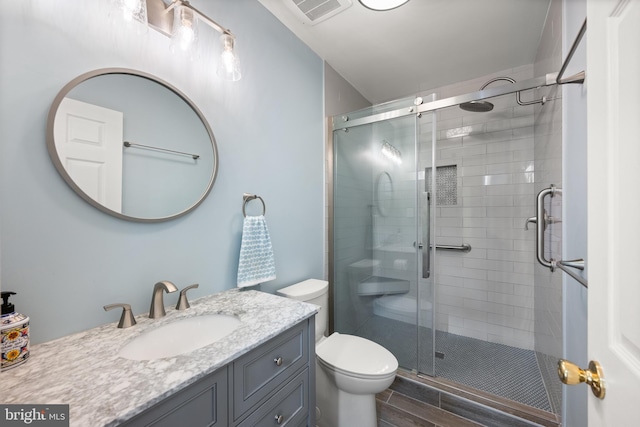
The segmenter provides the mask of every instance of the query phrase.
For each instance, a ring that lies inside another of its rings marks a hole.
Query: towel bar
[[[148,149],[164,152],[180,155],[190,156],[195,160],[199,159],[200,156],[197,154],[188,153],[180,151],[172,150],[164,148],[146,145],[126,141],[123,142],[124,147],[142,147]]]
[[[261,215],[265,215],[266,211],[266,206],[264,200],[259,196],[252,194],[248,193],[244,193],[243,196],[243,204],[242,208],[243,216],[246,217],[246,212],[245,208],[247,203],[252,200],[257,199],[261,201],[263,208],[263,214]]]

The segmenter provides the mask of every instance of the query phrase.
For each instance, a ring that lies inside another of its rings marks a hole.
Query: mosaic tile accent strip
[[[458,204],[457,197],[457,165],[447,165],[445,166],[438,166],[436,170],[437,171],[436,182],[437,189],[436,200],[436,204],[440,206],[450,206]],[[425,168],[425,174],[426,184],[428,192],[432,192],[431,186],[432,187],[431,168]]]

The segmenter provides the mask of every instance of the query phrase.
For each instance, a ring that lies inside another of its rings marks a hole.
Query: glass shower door
[[[424,172],[417,170],[417,119],[414,114],[355,126],[334,132],[333,257],[333,281],[334,330],[357,335],[381,344],[395,355],[401,367],[414,371],[433,372],[424,365],[433,366],[432,310],[418,309],[419,298],[430,298],[429,282],[433,278],[423,278],[423,266],[422,253],[430,244],[423,244],[421,198],[425,198],[424,185]],[[376,111],[364,110],[362,116],[378,113],[381,109],[396,110],[402,104],[413,106],[414,98],[378,107]],[[350,113],[349,120],[357,119],[357,113]]]

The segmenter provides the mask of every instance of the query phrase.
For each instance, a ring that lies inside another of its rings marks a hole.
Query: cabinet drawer
[[[227,369],[226,367],[207,376],[155,405],[128,421],[121,426],[134,427],[142,426],[165,427],[186,426],[195,427],[227,426]]]
[[[297,426],[304,422],[308,417],[309,403],[308,389],[309,379],[309,371],[308,368],[299,374],[268,400],[246,419],[237,427],[260,427],[287,426],[293,427]]]
[[[255,349],[233,362],[233,393],[234,397],[233,412],[235,419],[265,398],[279,386],[286,382],[294,374],[309,363],[308,322],[303,322],[290,330]]]

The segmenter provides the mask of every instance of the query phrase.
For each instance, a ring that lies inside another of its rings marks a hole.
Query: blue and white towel
[[[253,286],[276,278],[275,267],[275,261],[271,242],[265,218],[262,214],[258,216],[246,216],[244,221],[240,252],[237,281],[237,287]]]

